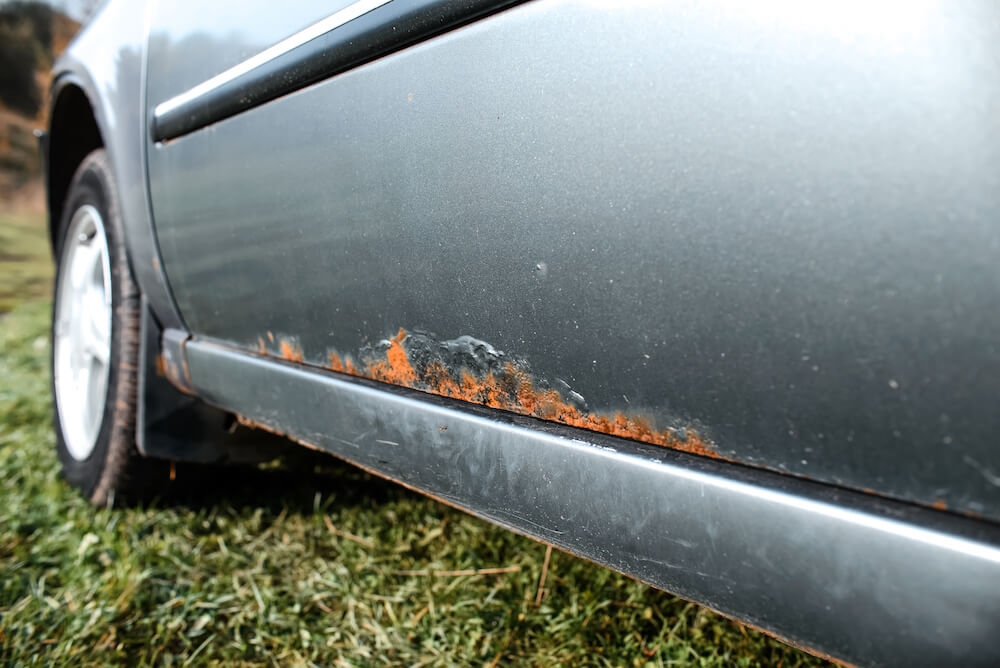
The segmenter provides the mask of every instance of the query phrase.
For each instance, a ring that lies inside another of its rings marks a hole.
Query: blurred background
[[[8,312],[20,301],[47,296],[50,290],[52,267],[45,232],[45,206],[40,154],[34,131],[47,128],[48,98],[52,64],[84,24],[100,7],[102,0],[57,0],[50,2],[38,0],[0,0],[0,313]]]

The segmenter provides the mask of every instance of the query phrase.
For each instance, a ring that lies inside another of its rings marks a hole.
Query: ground
[[[69,664],[421,665],[805,666],[825,663],[695,605],[558,551],[553,552],[540,597],[538,587],[547,548],[324,456],[306,453],[275,465],[254,468],[178,469],[172,491],[151,505],[94,509],[60,479],[52,432],[48,374],[49,267],[42,215],[0,215],[0,665]]]
[[[8,311],[20,302],[35,299],[48,299],[51,288],[52,272],[52,262],[43,215],[37,213],[4,211],[0,208],[0,314]]]

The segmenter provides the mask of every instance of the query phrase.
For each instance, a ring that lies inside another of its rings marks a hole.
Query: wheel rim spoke
[[[102,218],[96,208],[86,204],[76,211],[68,228],[60,261],[60,277],[56,295],[53,360],[55,392],[63,440],[70,455],[79,460],[87,459],[94,449],[103,418],[110,367],[111,349],[111,292],[109,252]]]
[[[106,383],[104,379],[106,371],[105,366],[91,358],[84,374],[84,393],[86,405],[85,418],[85,424],[88,433],[95,433],[100,426],[100,421],[103,416],[104,402],[104,393],[106,389]]]

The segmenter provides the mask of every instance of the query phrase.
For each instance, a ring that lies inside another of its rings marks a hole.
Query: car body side
[[[986,3],[928,14],[946,28],[928,31],[939,51],[906,58],[915,37],[901,32],[880,52],[866,52],[877,40],[853,25],[845,42],[809,46],[825,26],[740,30],[720,5],[684,24],[682,8],[647,22],[674,40],[676,64],[644,54],[678,78],[679,102],[642,85],[655,70],[638,53],[636,74],[614,83],[615,67],[632,67],[624,50],[587,57],[594,36],[620,46],[645,22],[643,6],[615,9],[584,3],[532,2],[163,145],[149,136],[155,106],[268,44],[228,41],[224,27],[189,22],[219,43],[198,57],[179,48],[191,30],[152,37],[165,5],[110,1],[56,65],[48,165],[50,213],[57,218],[72,161],[98,140],[107,148],[118,183],[132,268],[147,309],[146,402],[188,407],[190,401],[153,377],[158,353],[172,361],[174,384],[243,419],[328,451],[462,507],[841,659],[887,665],[908,652],[921,663],[948,657],[988,663],[993,655],[984,643],[998,614],[995,590],[996,527],[931,508],[998,518],[1000,499],[989,476],[995,465],[997,333],[997,142],[987,119],[998,88],[980,80],[997,66],[989,51],[959,58],[959,35],[980,46],[1000,30]],[[538,410],[493,411],[418,392],[445,386],[370,370],[402,347],[415,367],[422,336],[430,349],[471,345],[465,364],[497,349],[567,405],[578,377],[598,416],[622,413],[637,396],[664,433],[697,432],[708,445],[694,450],[687,434],[668,445],[730,461],[716,461],[601,434],[545,422]],[[888,564],[917,584],[911,595],[939,594],[950,620],[923,640],[915,629],[941,622],[908,595],[858,592],[883,578]],[[898,73],[920,63],[934,70],[920,81],[951,100],[902,87]],[[774,83],[744,101],[751,111],[734,114],[739,76]],[[217,458],[206,430],[189,444],[193,459]],[[530,311],[537,320],[503,335],[499,320]],[[337,360],[369,358],[367,372],[345,378]],[[727,36],[737,45],[731,61],[705,40]],[[554,86],[547,99],[508,93],[520,80],[529,90]],[[275,36],[322,12],[308,3]],[[767,60],[798,50],[809,56],[798,65]],[[584,87],[572,76],[583,61],[593,77]],[[435,70],[436,49],[461,66]],[[578,338],[555,333],[572,321],[584,327]],[[885,648],[860,629],[881,627]],[[899,551],[925,548],[915,566]],[[709,488],[711,509],[691,499]],[[184,444],[173,442],[170,456],[185,459]],[[350,225],[353,237],[334,234],[335,224]],[[761,49],[762,38],[791,42]],[[699,57],[705,72],[688,77]]]

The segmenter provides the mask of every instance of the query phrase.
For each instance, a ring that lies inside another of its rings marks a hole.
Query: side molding
[[[154,141],[168,141],[258,106],[304,87],[480,19],[519,3],[524,0],[466,0],[459,2],[448,0],[358,0],[358,1],[245,61],[183,93],[160,103],[154,108],[151,133]]]
[[[207,401],[270,430],[277,431],[512,530],[523,533],[734,617],[817,653],[864,665],[1000,665],[1000,646],[994,640],[1000,617],[1000,533],[993,525],[814,483],[515,415],[237,351],[217,344],[194,340],[185,345],[192,387]]]

